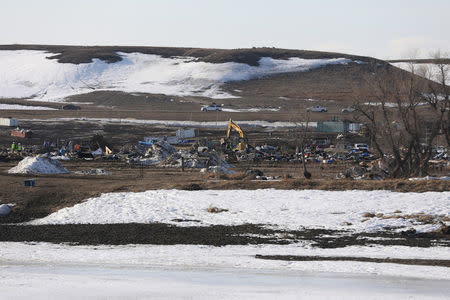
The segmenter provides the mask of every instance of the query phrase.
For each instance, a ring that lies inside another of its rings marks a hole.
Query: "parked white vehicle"
[[[355,108],[351,107],[346,107],[341,110],[342,113],[349,112],[355,112],[356,110]]]
[[[307,108],[307,111],[314,112],[326,112],[328,111],[327,107],[322,107],[318,105],[313,107]]]
[[[222,109],[221,105],[215,104],[217,103],[212,103],[211,105],[207,106],[202,106],[201,111],[222,111]]]

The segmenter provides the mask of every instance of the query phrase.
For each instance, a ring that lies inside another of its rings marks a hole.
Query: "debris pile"
[[[103,169],[98,168],[96,169],[84,170],[75,172],[75,174],[90,175],[110,175],[111,173]]]
[[[219,155],[215,152],[204,152],[188,151],[182,150],[175,153],[165,160],[163,165],[169,167],[181,167],[184,160],[184,167],[191,168],[208,168],[214,166],[220,166],[227,169],[231,167],[231,165],[227,163],[227,161],[219,157]]]
[[[388,168],[389,162],[385,159],[377,159],[369,163],[361,163],[346,170],[338,175],[338,179],[348,178],[355,179],[362,179],[379,180],[386,179],[389,175],[389,166]]]
[[[229,174],[235,173],[233,171],[227,170],[232,167],[225,159],[221,158],[219,154],[212,149],[214,145],[206,143],[201,143],[201,142],[193,145],[189,151],[185,150],[181,150],[174,152],[168,157],[164,161],[161,165],[165,167],[175,167],[179,168],[183,167],[190,168],[201,168],[205,172],[221,172]]]
[[[10,169],[7,173],[14,174],[60,174],[71,173],[63,167],[61,163],[57,160],[50,159],[44,156],[36,156],[34,157],[30,156],[24,158],[17,166]]]
[[[171,155],[177,152],[176,148],[171,145],[165,141],[159,141],[154,143],[147,149],[142,157],[135,157],[130,159],[129,162],[138,164],[151,165],[159,164],[165,160]]]

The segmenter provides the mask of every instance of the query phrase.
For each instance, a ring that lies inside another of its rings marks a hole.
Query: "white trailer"
[[[195,137],[195,129],[178,129],[176,133],[176,135],[177,137],[182,139],[185,138],[191,138]]]
[[[19,127],[18,126],[19,124],[18,119],[14,118],[0,118],[0,126]]]

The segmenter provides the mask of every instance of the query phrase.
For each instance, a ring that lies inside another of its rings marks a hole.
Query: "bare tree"
[[[439,130],[444,135],[447,145],[450,146],[450,128],[449,124],[450,116],[450,102],[449,98],[450,90],[450,64],[449,60],[444,58],[450,56],[446,53],[442,53],[441,51],[436,51],[430,55],[434,59],[435,63],[432,68],[426,68],[421,75],[430,80],[430,82],[436,82],[439,84],[429,84],[428,87],[429,93],[424,95],[424,101],[428,104],[438,123],[440,123]]]
[[[448,144],[449,116],[449,92],[446,80],[448,80],[448,66],[444,62],[436,64],[433,70],[419,67],[410,59],[409,74],[390,65],[374,66],[374,72],[365,80],[371,88],[369,92],[362,93],[360,99],[355,106],[363,117],[372,145],[382,157],[390,156],[392,160],[390,167],[392,177],[424,176],[428,174],[429,162],[433,152],[433,143],[440,134],[445,135]],[[436,56],[441,56],[440,52]]]
[[[305,110],[304,115],[300,114],[301,118],[301,121],[297,122],[295,122],[297,128],[296,129],[298,136],[297,141],[298,139],[298,146],[301,156],[301,160],[303,168],[303,174],[306,179],[310,179],[312,177],[311,173],[307,170],[305,158],[305,148],[308,141],[308,134],[310,130],[310,112]]]

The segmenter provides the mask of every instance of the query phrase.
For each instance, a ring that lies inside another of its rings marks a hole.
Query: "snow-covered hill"
[[[95,90],[108,90],[130,92],[157,93],[182,96],[193,95],[214,98],[228,98],[236,97],[219,89],[222,83],[233,81],[247,80],[269,75],[291,72],[301,72],[331,64],[348,64],[354,61],[347,58],[304,59],[293,57],[286,60],[263,57],[259,60],[259,66],[253,66],[243,63],[230,62],[222,63],[211,63],[200,61],[192,57],[179,57],[165,58],[158,55],[137,53],[118,53],[123,60],[113,63],[108,63],[96,58],[90,63],[73,64],[69,63],[61,63],[54,59],[46,58],[55,55],[44,51],[30,50],[0,50],[0,98],[31,98],[35,100],[52,101],[59,101],[69,96],[91,92]]]

